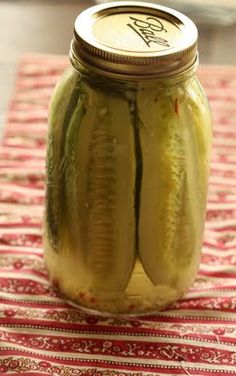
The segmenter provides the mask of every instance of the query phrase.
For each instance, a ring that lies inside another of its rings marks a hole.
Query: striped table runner
[[[236,375],[236,68],[210,66],[200,67],[199,76],[208,93],[214,116],[214,134],[208,208],[202,259],[198,279],[185,297],[160,314],[144,318],[106,317],[85,314],[60,296],[49,283],[43,260],[41,229],[44,200],[45,178],[45,139],[47,131],[47,117],[48,103],[53,87],[68,63],[66,57],[35,55],[22,57],[17,75],[15,92],[10,107],[0,158],[0,366],[0,375],[71,375],[96,376],[201,375]]]

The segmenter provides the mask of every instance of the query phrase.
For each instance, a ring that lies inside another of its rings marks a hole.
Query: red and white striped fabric
[[[214,123],[214,135],[208,209],[202,260],[198,277],[194,285],[183,299],[174,304],[171,308],[157,315],[144,318],[106,317],[85,314],[60,296],[49,283],[43,259],[41,231],[45,183],[45,140],[47,129],[47,108],[52,89],[62,72],[69,63],[65,56],[24,56],[20,62],[15,93],[9,109],[9,114],[0,159],[0,375],[71,375],[97,376],[200,375],[236,375],[236,68],[208,66],[202,67],[199,71],[200,78],[207,91],[213,111]]]

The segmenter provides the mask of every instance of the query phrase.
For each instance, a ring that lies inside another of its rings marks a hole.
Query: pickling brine
[[[82,43],[85,38],[75,24],[75,38],[71,47],[71,66],[65,73],[55,88],[50,107],[47,159],[47,181],[44,238],[45,258],[50,277],[65,295],[82,306],[94,310],[116,313],[142,313],[158,311],[180,298],[193,282],[198,271],[205,217],[211,140],[211,115],[206,97],[195,75],[197,60],[196,46],[192,48],[190,57],[186,61],[186,49],[190,55],[190,46],[181,47],[172,57],[168,55],[164,64],[159,44],[153,45],[151,61],[143,41],[138,52],[139,56],[133,56],[133,51],[123,54],[123,44],[117,59],[117,45],[102,54],[105,43],[101,40],[101,46],[90,50]],[[122,16],[115,28],[120,29],[121,37],[119,43],[124,44],[132,28],[128,27],[122,43],[122,30],[130,19],[139,17],[137,25],[143,28],[149,23],[162,22],[165,39],[173,26],[169,18],[165,19],[166,9],[172,17],[179,17],[186,29],[194,26],[189,19],[177,12],[166,8],[135,3],[131,6],[121,2],[119,7],[113,4],[95,6],[78,17],[80,24],[89,17],[94,22],[92,32],[108,44],[107,35],[102,34],[113,17]],[[137,42],[137,33],[131,37]],[[178,51],[179,55],[178,67],[176,57]],[[153,34],[157,30],[152,26]],[[151,73],[147,73],[150,64]]]

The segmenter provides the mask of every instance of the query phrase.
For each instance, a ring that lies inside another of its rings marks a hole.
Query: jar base
[[[181,298],[192,284],[195,276],[197,272],[196,267],[196,259],[188,268],[185,273],[177,273],[175,278],[169,279],[165,283],[154,285],[147,276],[139,260],[136,260],[135,266],[129,283],[125,291],[101,291],[96,289],[92,286],[90,276],[83,270],[76,254],[63,252],[57,253],[53,250],[46,239],[44,239],[44,257],[51,281],[61,293],[64,299],[69,299],[70,304],[89,313],[97,314],[128,315],[142,316],[146,315],[155,314],[165,309],[173,303]]]
[[[74,295],[59,286],[60,293],[61,293],[63,298],[67,303],[75,308],[79,309],[85,313],[88,314],[98,315],[106,317],[114,316],[141,317],[155,315],[167,308],[176,301],[180,299],[185,293],[187,289],[183,291],[179,292],[172,293],[169,299],[166,299],[160,302],[157,295],[157,301],[150,306],[150,304],[145,305],[145,302],[139,305],[136,305],[130,302],[130,301],[127,297],[125,298],[115,299],[114,297],[105,301],[100,302],[93,297],[86,302],[79,297],[80,293],[78,295]]]

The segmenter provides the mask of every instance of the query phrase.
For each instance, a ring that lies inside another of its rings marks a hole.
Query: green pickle
[[[111,313],[144,313],[162,310],[182,296],[194,281],[199,266],[205,217],[211,140],[211,116],[207,100],[192,68],[175,75],[146,80],[140,78],[125,80],[123,76],[103,76],[99,73],[93,73],[72,56],[72,67],[67,70],[55,89],[50,107],[47,161],[47,181],[44,238],[45,259],[51,279],[65,295],[85,308]]]

